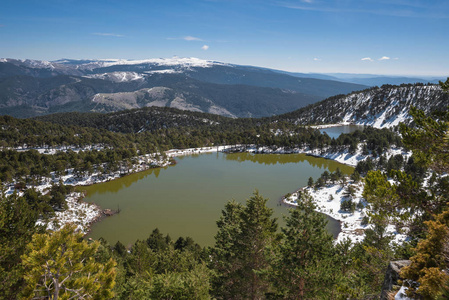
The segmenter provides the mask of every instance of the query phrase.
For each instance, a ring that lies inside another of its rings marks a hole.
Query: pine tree
[[[246,206],[241,215],[242,220],[240,236],[238,241],[242,256],[244,258],[245,264],[243,269],[244,275],[247,279],[246,283],[243,287],[248,299],[260,299],[269,289],[270,285],[267,276],[264,272],[268,270],[270,265],[270,251],[276,238],[277,224],[276,219],[272,218],[273,210],[266,207],[268,199],[264,198],[256,191],[253,196],[246,201]]]
[[[96,242],[90,243],[84,241],[81,233],[75,233],[75,225],[66,225],[62,229],[51,234],[34,234],[32,240],[27,246],[27,252],[22,256],[23,264],[25,268],[25,275],[26,287],[23,292],[23,296],[27,298],[46,297],[50,299],[86,299],[90,298],[95,299],[108,299],[113,297],[112,289],[115,283],[115,261],[111,260],[104,265],[96,262],[94,256],[100,243]]]
[[[298,208],[290,211],[290,215],[286,218],[286,227],[281,229],[283,234],[283,242],[280,246],[280,257],[276,264],[276,277],[274,281],[284,299],[332,299],[335,286],[338,281],[338,274],[339,272],[334,255],[333,237],[328,232],[325,227],[327,222],[324,216],[314,211],[315,207],[310,198],[299,202]]]
[[[308,187],[313,187],[314,183],[314,181],[312,177],[309,177],[308,182]]]
[[[0,200],[0,291],[0,299],[17,299],[17,294],[23,286],[23,268],[20,257],[23,253],[26,245],[31,238],[31,236],[40,228],[35,225],[38,218],[38,213],[31,208],[24,197],[18,197],[16,193],[6,198],[2,193]]]
[[[408,291],[409,296],[418,295],[422,296],[426,299],[435,299],[449,292],[449,276],[445,271],[448,266],[447,260],[449,256],[448,244],[449,232],[449,210],[445,210],[444,212],[437,216],[435,220],[427,221],[425,223],[428,229],[428,233],[426,239],[420,241],[415,249],[416,254],[410,258],[412,262],[410,266],[405,267],[401,270],[401,274],[404,278],[409,279],[410,287]],[[420,284],[417,290],[414,282]]]
[[[217,221],[218,231],[215,237],[215,244],[213,251],[211,267],[217,272],[217,276],[213,282],[214,294],[221,299],[230,299],[238,297],[238,280],[241,276],[240,263],[240,258],[236,252],[236,242],[241,231],[241,214],[243,210],[243,206],[235,201],[231,201],[226,204],[219,221]]]
[[[276,234],[277,226],[276,219],[272,218],[272,209],[267,208],[265,203],[269,200],[259,195],[257,190],[252,197],[248,199],[245,207],[233,201],[227,204],[221,218],[217,223],[219,230],[215,238],[216,242],[213,250],[212,263],[213,267],[219,274],[214,283],[214,293],[217,298],[224,299],[261,299],[270,289],[270,283],[267,275],[273,253],[269,251],[272,250],[277,236]]]

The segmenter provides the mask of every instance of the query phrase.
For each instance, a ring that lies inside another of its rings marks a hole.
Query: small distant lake
[[[145,240],[156,227],[164,234],[168,234],[174,239],[189,236],[202,245],[212,245],[217,231],[216,223],[226,202],[232,199],[242,203],[251,196],[255,189],[258,189],[261,195],[269,199],[268,206],[274,210],[274,216],[281,220],[288,212],[286,207],[279,204],[279,197],[306,185],[309,177],[316,179],[326,170],[332,172],[339,168],[346,174],[351,174],[354,168],[330,160],[298,154],[260,154],[238,153],[233,154],[213,153],[175,158],[178,164],[170,167],[154,169],[134,174],[109,182],[82,188],[87,191],[86,202],[93,202],[104,208],[116,209],[120,207],[120,213],[94,224],[89,236],[96,239],[102,237],[112,244],[119,240],[126,245],[132,244],[138,239]],[[335,234],[340,230],[339,222],[329,218],[328,229]]]
[[[322,133],[326,132],[329,137],[332,138],[337,138],[343,133],[350,133],[354,132],[357,130],[363,131],[364,127],[363,125],[341,125],[343,126],[338,126],[320,129],[319,129],[321,133]]]

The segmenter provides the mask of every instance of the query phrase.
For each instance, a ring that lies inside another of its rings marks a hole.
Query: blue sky
[[[238,64],[259,66],[297,72],[358,73],[406,75],[449,76],[449,0],[234,0],[157,0],[102,1],[60,0],[2,0],[0,12],[0,57],[9,58],[54,60],[62,58],[88,59],[109,58],[139,59],[177,56],[182,57],[194,57]]]

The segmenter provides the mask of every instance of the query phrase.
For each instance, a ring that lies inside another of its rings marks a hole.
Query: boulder
[[[380,299],[385,300],[389,299],[389,292],[393,290],[399,290],[400,288],[399,283],[398,285],[398,280],[404,279],[400,277],[400,270],[404,267],[410,265],[411,261],[409,260],[400,260],[398,261],[390,261],[389,265],[387,269],[384,282],[382,288],[381,296]]]

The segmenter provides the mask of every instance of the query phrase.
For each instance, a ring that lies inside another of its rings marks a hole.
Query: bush
[[[351,200],[353,199],[346,199],[348,200],[344,200],[341,202],[340,209],[344,211],[354,213],[356,206],[356,204]]]
[[[369,218],[368,216],[364,216],[361,221],[361,224],[362,226],[366,226],[369,222]]]
[[[364,205],[362,201],[361,200],[357,203],[356,208],[360,210],[364,208]]]

